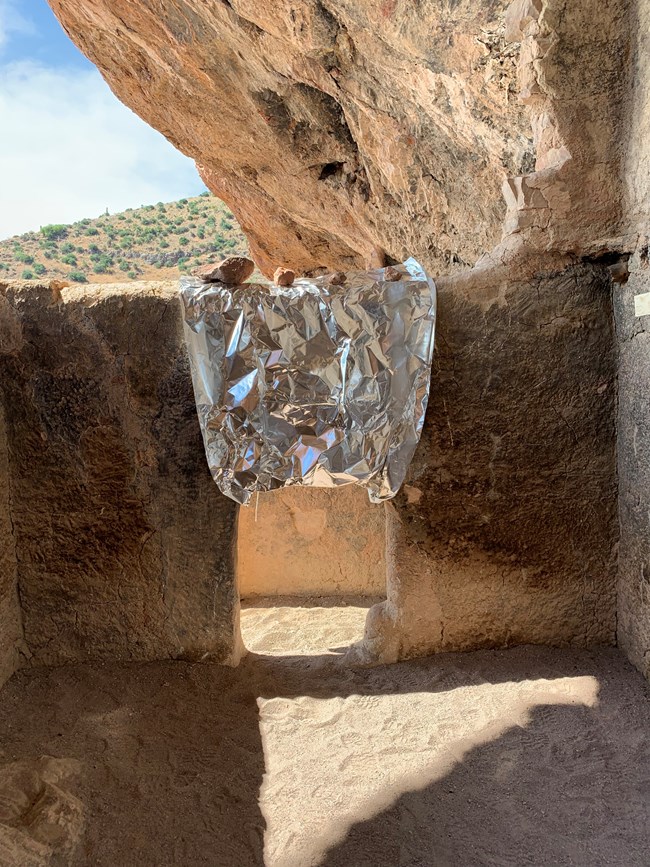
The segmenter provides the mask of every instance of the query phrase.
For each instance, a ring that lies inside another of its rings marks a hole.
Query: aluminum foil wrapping
[[[372,503],[394,497],[403,481],[421,433],[428,397],[434,338],[436,299],[435,284],[412,258],[399,267],[402,279],[386,280],[385,269],[348,273],[345,286],[331,286],[328,277],[299,279],[289,288],[247,283],[237,287],[185,278],[181,280],[185,335],[190,361],[198,415],[210,471],[221,491],[240,504],[247,504],[253,493],[291,485],[333,487],[352,483],[366,487]]]

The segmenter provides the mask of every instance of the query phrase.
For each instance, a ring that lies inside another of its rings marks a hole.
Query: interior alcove
[[[368,608],[386,597],[386,523],[384,505],[370,504],[365,489],[351,485],[333,489],[294,486],[253,496],[251,505],[239,509],[237,540],[236,576],[241,602],[241,629],[245,646],[252,652],[309,654],[342,651],[362,638]]]

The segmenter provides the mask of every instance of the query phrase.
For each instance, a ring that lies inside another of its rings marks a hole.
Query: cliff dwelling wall
[[[18,601],[16,556],[10,502],[8,447],[3,409],[0,405],[0,686],[12,674],[19,664],[19,649],[21,645],[22,630],[21,615]]]
[[[616,327],[619,350],[618,458],[620,534],[618,600],[618,641],[635,665],[650,679],[650,308],[648,304],[636,311],[635,297],[650,292],[650,2],[643,0],[637,4],[632,29],[633,43],[631,48],[634,72],[630,97],[629,136],[625,160],[626,197],[625,202],[633,237],[628,282],[615,288]],[[644,309],[648,311],[648,315],[636,316]]]
[[[386,661],[433,651],[529,642],[589,645],[618,641],[642,669],[648,660],[648,362],[644,320],[633,316],[634,295],[647,290],[648,182],[648,0],[585,0],[569,9],[561,0],[482,3],[392,0],[379,6],[370,0],[136,4],[123,0],[83,4],[51,0],[53,9],[120,98],[197,162],[206,184],[235,211],[264,272],[284,264],[298,271],[378,265],[416,254],[438,280],[440,305],[431,399],[424,434],[405,487],[386,509],[386,601],[371,610],[361,657]],[[236,661],[239,651],[234,553],[237,512],[210,482],[201,446],[172,285],[68,289],[54,305],[46,287],[9,287],[4,291],[25,340],[1,359],[19,588],[25,637],[32,661],[51,663],[92,656],[129,659],[180,656]],[[278,498],[271,520],[288,526],[287,503]],[[617,500],[616,376],[620,387]],[[618,623],[616,596],[619,532]]]
[[[234,579],[235,504],[220,496],[207,471],[184,348],[175,289],[154,284],[64,290],[65,300],[55,297],[46,285],[4,285],[2,299],[13,317],[14,341],[0,350],[0,378],[9,457],[9,482],[25,642],[31,664],[56,665],[75,660],[176,658],[233,661],[237,659],[236,620],[237,601]]]
[[[364,661],[391,660],[433,651],[531,642],[584,645],[614,642],[616,519],[614,413],[615,372],[608,268],[584,264],[530,280],[513,281],[495,272],[483,284],[442,281],[438,338],[429,413],[406,487],[386,510],[388,600],[372,610],[360,653]],[[32,664],[52,664],[92,658],[147,659],[163,657],[236,661],[240,653],[235,557],[237,507],[216,490],[205,463],[181,332],[175,284],[134,284],[64,289],[56,302],[47,287],[11,283],[3,290],[22,339],[1,357],[20,590],[26,643]],[[306,491],[314,497],[298,520],[308,536],[310,522],[367,527],[363,541],[382,559],[383,533],[362,497]],[[265,551],[271,560],[281,552],[296,575],[313,568],[313,550],[296,540],[290,505],[281,498],[272,501],[274,526],[293,525]],[[358,536],[336,533],[338,562],[351,567],[331,590],[357,592]],[[245,516],[254,531],[254,506]]]

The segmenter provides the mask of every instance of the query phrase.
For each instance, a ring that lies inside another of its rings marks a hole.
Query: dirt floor
[[[344,666],[340,649],[361,633],[365,609],[353,603],[342,608],[284,605],[271,610],[261,601],[243,612],[243,632],[252,652],[237,669],[172,662],[141,665],[86,665],[16,674],[0,694],[0,866],[38,867],[47,863],[115,867],[244,867],[261,864],[270,867],[445,867],[549,865],[647,867],[650,848],[650,711],[644,682],[615,649],[590,652],[526,647],[506,651],[451,654],[381,668],[353,670]]]

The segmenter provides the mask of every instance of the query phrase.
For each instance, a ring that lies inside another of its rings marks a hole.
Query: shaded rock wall
[[[22,624],[17,591],[17,569],[14,533],[10,505],[9,468],[7,439],[3,408],[0,403],[0,687],[13,672],[18,665],[22,634]]]
[[[615,303],[619,356],[618,454],[619,484],[620,544],[618,568],[618,641],[633,663],[650,679],[650,365],[650,316],[634,317],[634,295],[650,291],[650,268],[647,256],[640,254],[633,259],[630,281],[616,292]]]
[[[650,679],[650,316],[635,317],[635,295],[650,293],[650,0],[641,0],[635,6],[632,53],[634,76],[630,97],[632,107],[625,170],[627,186],[626,207],[636,231],[636,243],[629,264],[630,278],[627,284],[617,287],[615,293],[616,324],[619,352],[618,456],[620,537],[618,599],[618,641],[633,663]]]
[[[47,287],[16,284],[4,290],[20,334],[0,357],[0,378],[7,430],[12,509],[25,640],[33,663],[55,664],[91,658],[132,659],[173,658],[235,660],[238,653],[233,560],[236,506],[218,494],[206,466],[183,343],[175,289],[153,284],[64,290],[64,300],[56,303]]]
[[[439,322],[429,409],[423,435],[405,485],[388,511],[388,600],[370,613],[366,642],[371,654],[387,660],[434,651],[527,643],[587,645],[615,642],[616,510],[615,419],[616,366],[612,332],[609,275],[604,267],[578,266],[525,281],[495,275],[483,284],[474,276],[443,283],[439,298]]]

